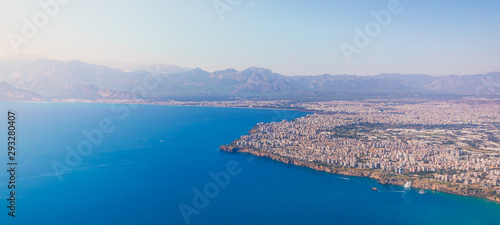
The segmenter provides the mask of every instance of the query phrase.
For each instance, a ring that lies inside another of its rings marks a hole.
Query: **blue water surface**
[[[292,119],[306,115],[302,112],[256,109],[212,108],[172,106],[140,105],[132,108],[126,105],[94,104],[1,102],[0,107],[0,167],[0,224],[100,225],[165,224],[218,224],[223,225],[246,224],[250,225],[265,224],[433,224],[500,224],[500,204],[481,199],[431,192],[419,195],[418,190],[406,190],[402,187],[379,184],[371,179],[335,175],[239,153],[218,152],[219,145],[227,144],[250,130],[257,123]],[[9,109],[16,110],[17,116],[16,218],[8,216],[7,200],[9,196],[7,166],[7,113]],[[211,175],[229,174],[229,181],[223,175],[218,182]],[[100,125],[105,128],[101,138],[96,132]],[[85,131],[94,134],[90,139],[84,135]],[[377,187],[379,192],[372,191],[371,187]],[[75,158],[78,149],[81,153]]]

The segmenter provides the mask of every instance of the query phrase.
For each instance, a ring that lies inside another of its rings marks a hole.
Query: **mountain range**
[[[349,96],[364,97],[386,96],[401,97],[418,95],[441,96],[479,96],[500,95],[500,72],[493,72],[485,74],[463,75],[451,75],[438,77],[421,74],[381,74],[373,76],[339,75],[322,74],[324,75],[285,76],[264,68],[251,67],[242,71],[232,69],[210,72],[198,68],[192,69],[169,65],[160,64],[148,66],[126,65],[119,69],[75,60],[65,61],[42,59],[33,59],[29,60],[20,60],[0,61],[0,100],[22,100],[26,101],[47,100],[75,99],[98,100],[127,99],[136,98],[159,101],[172,99],[177,100],[200,100],[241,98],[254,99],[289,99],[312,100],[344,98]]]

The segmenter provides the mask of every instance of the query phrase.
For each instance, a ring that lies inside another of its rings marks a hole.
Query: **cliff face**
[[[484,189],[474,189],[464,186],[450,183],[436,182],[428,180],[409,179],[399,175],[390,174],[379,171],[362,170],[353,168],[335,167],[321,164],[314,162],[308,162],[281,156],[270,153],[257,150],[253,148],[239,148],[229,145],[225,146],[220,146],[220,151],[233,152],[237,152],[248,153],[260,157],[266,157],[276,161],[282,162],[299,166],[306,167],[319,171],[322,171],[334,174],[339,174],[348,176],[367,177],[378,180],[379,183],[383,184],[400,185],[400,186],[404,185],[407,181],[412,180],[411,187],[416,188],[436,191],[458,195],[486,198],[495,201],[500,202],[500,198],[496,195],[489,193],[489,191]]]

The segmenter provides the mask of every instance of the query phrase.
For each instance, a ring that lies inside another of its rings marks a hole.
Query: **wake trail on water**
[[[27,180],[41,177],[54,176],[58,176],[55,174],[40,174],[42,175],[38,175],[29,177],[23,177],[15,179],[17,180]],[[4,183],[0,183],[0,187],[1,186],[8,184],[8,182],[2,182]]]
[[[20,177],[16,179],[18,181],[23,180],[27,180],[34,179],[42,177],[48,177],[53,176],[57,177],[59,175],[57,174],[51,173],[48,173],[44,174],[27,177]],[[65,172],[73,170],[80,171],[86,171],[95,168],[110,166],[112,164],[100,164],[102,165],[97,165],[95,166],[78,168],[67,170],[61,170],[61,172]],[[5,181],[1,183],[0,182],[0,187],[9,183],[9,181]]]

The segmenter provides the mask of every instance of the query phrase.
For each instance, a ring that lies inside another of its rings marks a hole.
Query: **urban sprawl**
[[[493,191],[500,195],[500,105],[496,99],[426,100],[408,100],[393,102],[389,100],[337,101],[293,104],[289,106],[312,112],[320,112],[290,121],[260,123],[248,134],[233,142],[231,146],[240,149],[249,148],[287,158],[331,166],[376,171],[409,177],[409,180],[426,180],[434,182],[444,182],[467,188],[479,188]]]

